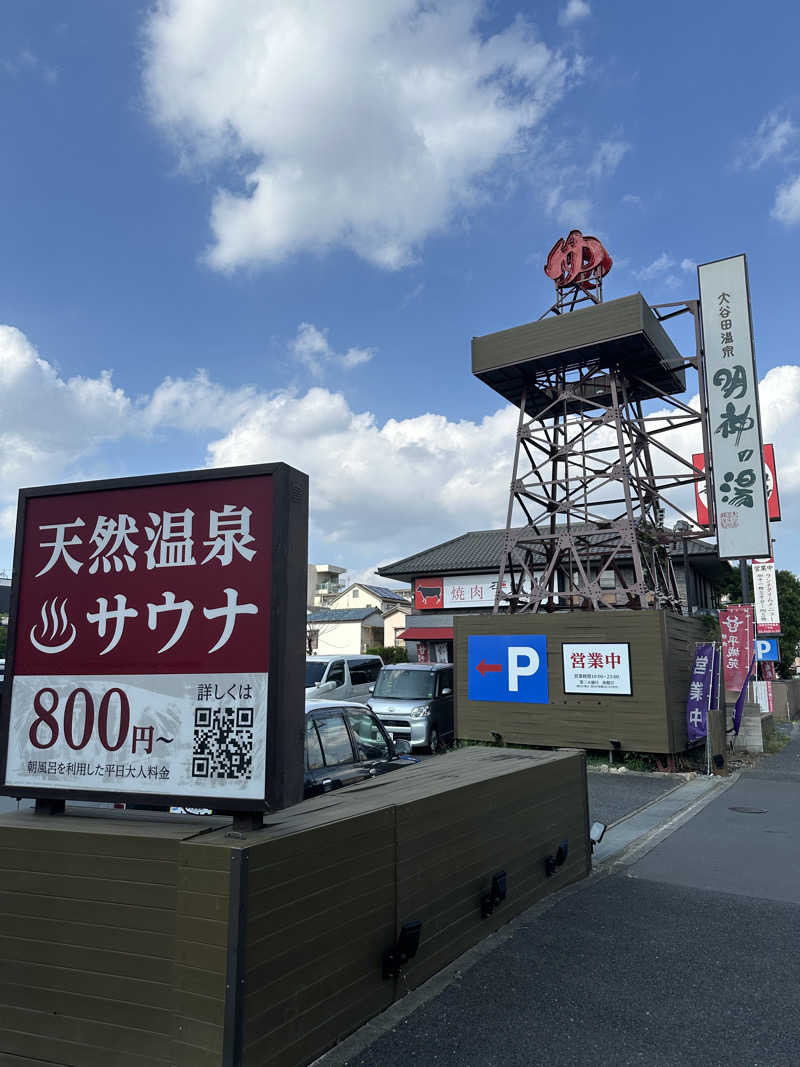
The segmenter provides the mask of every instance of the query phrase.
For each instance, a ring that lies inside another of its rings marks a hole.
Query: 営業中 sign
[[[20,494],[3,735],[3,791],[11,795],[150,799],[222,809],[261,810],[291,803],[302,797],[302,695],[303,617],[289,599],[298,594],[302,606],[306,564],[307,476],[282,464],[21,490]]]
[[[758,397],[758,386],[752,335],[748,282],[745,257],[741,255],[698,266],[710,440],[719,556],[724,559],[771,555]]]
[[[583,643],[562,643],[562,661],[565,693],[590,693],[616,695],[632,695],[631,679],[630,651],[628,643]]]
[[[753,589],[756,629],[757,634],[781,634],[775,566],[772,559],[765,561],[752,560]]]

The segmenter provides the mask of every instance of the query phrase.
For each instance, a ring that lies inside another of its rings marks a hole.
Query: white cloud
[[[567,3],[561,11],[559,15],[559,22],[563,25],[569,25],[576,21],[589,16],[591,13],[591,8],[587,0],[567,0]]]
[[[227,167],[211,208],[212,242],[206,257],[212,267],[224,271],[281,260],[298,251],[344,246],[375,265],[394,270],[414,261],[424,240],[484,197],[484,181],[519,146],[563,92],[568,80],[568,60],[537,39],[531,23],[521,16],[487,39],[477,29],[485,10],[482,0],[450,0],[424,5],[415,0],[350,0],[344,5],[315,0],[292,5],[272,0],[158,0],[145,25],[144,83],[153,119],[176,141],[187,164]]]
[[[697,266],[696,262],[688,258],[683,258],[680,263],[681,270],[682,270],[688,273],[696,271]]]
[[[561,224],[569,229],[577,228],[583,230],[590,226],[593,209],[593,204],[591,200],[585,197],[563,197],[563,189],[560,185],[550,190],[546,197],[546,207],[549,213]]]
[[[432,412],[402,420],[390,419],[381,426],[370,412],[354,412],[341,394],[314,387],[302,396],[286,393],[262,397],[246,417],[223,438],[209,444],[209,465],[224,466],[255,462],[278,456],[311,475],[311,532],[317,544],[325,543],[350,565],[380,557],[395,558],[473,528],[503,524],[516,421],[515,410],[507,406],[477,422],[453,421]]]
[[[350,347],[343,355],[335,353],[327,338],[327,330],[321,330],[310,323],[300,323],[296,336],[290,347],[296,360],[307,367],[315,377],[321,377],[328,367],[337,367],[348,370],[371,360],[375,349]]]
[[[604,178],[613,175],[625,155],[631,148],[630,143],[614,138],[601,141],[593,157],[589,167],[589,174],[598,178]]]
[[[782,157],[787,147],[795,138],[798,132],[791,119],[777,109],[764,117],[754,135],[743,142],[736,163],[737,168],[757,169],[773,159]]]
[[[62,378],[18,330],[4,325],[0,329],[0,383],[4,398],[4,423],[0,441],[0,517],[5,538],[0,554],[0,565],[9,566],[18,486],[74,480],[101,459],[105,468],[116,474],[143,474],[126,460],[126,439],[137,438],[163,445],[162,469],[174,469],[173,451],[181,436],[196,441],[196,466],[222,466],[282,460],[310,474],[310,539],[312,558],[331,558],[358,572],[395,560],[469,530],[503,526],[517,421],[515,409],[505,405],[478,420],[454,420],[432,412],[380,423],[370,411],[355,411],[341,393],[316,386],[303,394],[286,390],[267,394],[253,387],[227,389],[201,372],[190,379],[165,379],[146,395],[135,400],[113,385],[109,373],[93,378]],[[795,429],[800,418],[800,366],[781,366],[768,371],[761,384],[761,407],[765,439],[775,445],[787,537],[778,554],[778,564],[800,570],[800,558],[788,532],[800,521],[800,440]],[[664,439],[682,456],[700,449],[697,428]],[[685,490],[684,502],[691,511],[691,490]],[[657,457],[659,471],[669,462]]]
[[[772,217],[786,225],[794,225],[800,222],[800,175],[778,188],[774,205],[771,213]]]
[[[646,281],[654,278],[670,270],[676,266],[676,260],[669,254],[663,251],[655,260],[648,265],[634,272],[635,276],[640,280]]]
[[[49,65],[41,60],[41,58],[29,49],[23,48],[13,57],[0,57],[0,72],[15,77],[30,75],[38,77],[47,84],[53,85],[58,81],[59,75],[58,69]]]
[[[641,196],[634,194],[625,194],[622,198],[622,202],[637,205],[641,205],[642,201]]]
[[[113,387],[110,374],[104,373],[98,378],[61,378],[52,366],[40,357],[23,333],[12,326],[0,325],[0,387],[3,397],[3,419],[0,428],[0,487],[8,491],[12,487],[56,479],[65,466],[65,456],[75,459],[92,451],[104,442],[118,436],[119,429],[130,417],[132,402],[122,391]]]

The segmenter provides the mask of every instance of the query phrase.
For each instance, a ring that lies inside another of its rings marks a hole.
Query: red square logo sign
[[[84,487],[23,491],[23,521],[18,534],[14,653],[7,667],[11,678],[4,785],[32,790],[137,795],[263,802],[265,796],[267,716],[273,553],[273,479],[269,473],[212,477],[203,474]]]
[[[441,609],[443,605],[443,578],[438,576],[433,578],[423,578],[415,579],[415,609],[420,610],[428,610]]]

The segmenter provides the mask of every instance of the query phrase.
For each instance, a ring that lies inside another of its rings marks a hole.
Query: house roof
[[[307,614],[307,623],[331,623],[354,622],[362,621],[372,615],[380,616],[380,612],[373,607],[355,608],[337,609],[333,608],[323,609]]]
[[[388,587],[371,585],[366,585],[362,583],[357,583],[383,600],[388,601],[407,602],[407,597],[403,595],[400,590],[394,589]]]
[[[333,606],[353,589],[358,588],[363,589],[379,599],[383,602],[398,603],[409,603],[409,598],[402,595],[400,591],[389,587],[370,585],[359,582],[355,582],[340,591],[329,603]]]
[[[485,573],[499,568],[506,532],[504,528],[469,532],[391,564],[378,568],[378,573],[386,577],[411,580],[416,576],[450,574]],[[689,540],[687,544],[688,553],[695,558],[703,556],[717,560],[716,547],[708,542]],[[587,539],[600,545],[608,534],[587,526],[584,531]],[[670,550],[674,558],[681,558],[683,549],[680,543],[677,548]],[[522,552],[515,549],[511,554],[516,562],[522,562]],[[526,527],[512,528],[512,534],[522,534]],[[580,528],[573,527],[573,532],[582,532]]]

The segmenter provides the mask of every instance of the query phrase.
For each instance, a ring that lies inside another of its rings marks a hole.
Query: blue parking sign
[[[768,661],[777,662],[780,658],[777,638],[770,638],[758,637],[755,642],[757,659],[760,661]]]
[[[549,704],[547,646],[546,635],[469,635],[468,640],[468,699],[480,701],[535,703]]]

